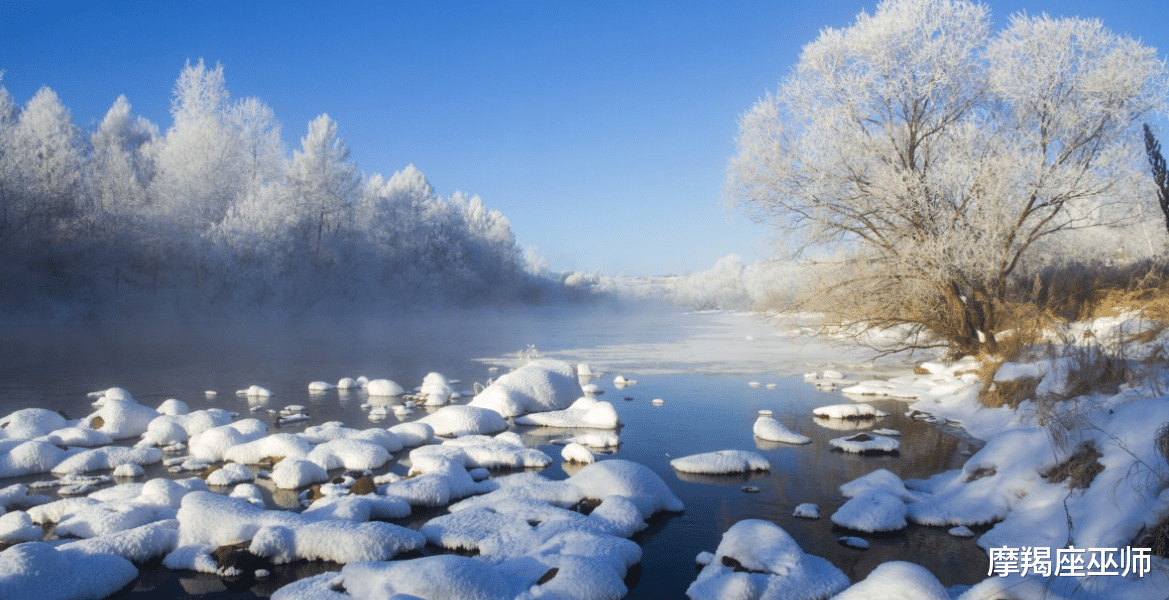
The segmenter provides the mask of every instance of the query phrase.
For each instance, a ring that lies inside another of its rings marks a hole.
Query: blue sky
[[[258,96],[275,110],[290,149],[297,146],[311,118],[326,112],[336,121],[361,171],[388,175],[413,162],[443,195],[459,190],[477,194],[508,217],[521,244],[535,247],[552,269],[643,275],[702,271],[730,252],[749,260],[769,256],[769,232],[723,206],[721,190],[727,161],[733,152],[737,117],[789,72],[803,47],[825,26],[847,27],[861,10],[874,11],[873,1],[484,1],[275,2],[266,0],[240,1],[27,2],[0,0],[0,81],[21,105],[42,86],[54,88],[81,127],[91,129],[119,94],[125,94],[136,112],[167,129],[171,86],[187,59],[223,63],[232,97]],[[1001,0],[989,2],[996,27],[1017,11],[1093,17],[1166,53],[1165,1],[1129,0],[1096,6],[1094,1]]]

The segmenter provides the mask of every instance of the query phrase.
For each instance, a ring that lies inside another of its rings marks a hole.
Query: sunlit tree
[[[737,154],[729,165],[728,195],[756,218],[783,228],[802,250],[820,249],[822,255],[844,249],[847,257],[820,286],[811,286],[803,307],[823,311],[835,322],[885,328],[904,324],[906,345],[945,344],[955,353],[995,352],[1015,276],[1044,240],[1077,229],[1101,226],[1123,216],[1116,208],[1141,167],[1133,129],[1142,117],[1162,107],[1166,97],[1166,68],[1153,49],[1107,30],[1099,21],[1015,15],[1003,31],[992,33],[986,6],[960,0],[887,0],[846,29],[826,29],[804,49],[792,74],[741,118]]]

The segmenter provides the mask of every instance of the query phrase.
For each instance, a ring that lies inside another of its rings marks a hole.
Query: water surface
[[[695,556],[716,549],[722,533],[739,519],[766,518],[787,530],[807,552],[829,559],[856,582],[885,560],[907,560],[928,567],[945,585],[970,584],[985,578],[986,557],[971,539],[952,538],[944,529],[913,526],[901,533],[867,537],[872,547],[863,551],[842,547],[829,517],[844,501],[837,486],[882,467],[908,480],[959,467],[971,449],[967,443],[927,424],[904,418],[904,404],[894,400],[871,401],[891,415],[868,425],[902,431],[899,456],[858,456],[829,450],[828,440],[848,433],[820,426],[810,414],[814,407],[850,401],[837,392],[818,391],[803,380],[802,372],[832,367],[860,379],[905,369],[905,364],[872,365],[865,351],[827,346],[792,334],[790,327],[740,314],[712,313],[636,312],[597,308],[571,311],[547,309],[392,316],[364,319],[10,326],[0,336],[7,349],[0,360],[0,414],[31,406],[62,410],[76,419],[92,411],[85,393],[114,386],[127,388],[141,403],[153,406],[170,397],[181,398],[194,410],[215,406],[271,421],[267,411],[295,403],[306,406],[314,424],[337,420],[356,428],[393,426],[399,417],[371,423],[361,405],[371,401],[363,392],[310,394],[306,385],[315,380],[335,382],[342,377],[390,378],[411,389],[429,372],[438,371],[461,382],[455,388],[469,390],[520,361],[516,354],[531,352],[591,364],[606,399],[615,405],[623,422],[620,448],[612,454],[653,468],[686,505],[685,513],[654,516],[648,529],[633,537],[645,551],[640,568],[629,577],[630,598],[681,598],[695,576]],[[267,596],[285,582],[339,566],[306,562],[278,569],[271,580],[237,591],[213,576],[144,566],[138,580],[118,598]],[[725,449],[757,450],[771,461],[772,471],[747,475],[701,476],[676,473],[668,464],[672,457]],[[759,409],[768,409],[789,428],[812,438],[814,443],[798,447],[756,440],[750,431]],[[576,432],[515,426],[527,443],[558,459],[542,473],[554,479],[566,478],[573,468],[559,463],[560,447],[550,442]],[[234,394],[253,383],[271,389],[275,396],[256,404]],[[812,521],[791,517],[794,506],[806,502],[819,503],[823,518]],[[401,523],[415,527],[442,511],[418,512]],[[295,496],[286,492],[268,496],[275,505],[292,506]],[[619,374],[639,381],[635,386],[616,388],[612,378]],[[49,478],[44,476],[0,481],[0,485]],[[382,470],[406,471],[396,462]],[[427,414],[420,409],[406,421]]]

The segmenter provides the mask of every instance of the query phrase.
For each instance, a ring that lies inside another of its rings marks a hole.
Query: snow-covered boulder
[[[725,600],[729,598],[759,598],[794,600],[821,600],[848,588],[850,581],[844,573],[825,559],[804,553],[792,537],[781,528],[767,521],[750,519],[737,522],[724,534],[712,560],[701,569],[695,582],[688,587],[686,594],[692,600]]]
[[[365,387],[370,396],[381,397],[390,397],[405,395],[405,389],[397,383],[388,379],[376,379],[368,382]]]
[[[755,436],[765,441],[780,442],[791,444],[807,444],[812,442],[811,438],[803,435],[792,432],[777,420],[769,416],[759,416],[753,426],[753,432]]]
[[[687,473],[708,474],[723,474],[770,470],[770,464],[768,460],[756,452],[737,450],[724,450],[714,452],[691,455],[671,460],[670,464],[676,470]]]
[[[66,419],[61,415],[53,411],[40,408],[29,408],[19,410],[0,418],[0,439],[23,440],[40,437],[68,426]]]
[[[830,445],[839,450],[850,453],[865,454],[894,453],[899,451],[900,443],[897,439],[883,436],[873,433],[861,433],[855,435],[836,438],[829,441]]]
[[[60,550],[42,542],[33,542],[13,546],[0,553],[0,589],[7,598],[37,598],[47,600],[69,600],[108,597],[138,577],[138,569],[128,560],[108,553],[93,553],[71,549]]]
[[[901,561],[891,561],[879,565],[864,579],[835,596],[830,600],[949,600],[950,596],[937,578],[925,568],[912,563]]]
[[[813,414],[817,417],[835,419],[872,419],[887,416],[886,413],[866,403],[856,403],[854,404],[839,404],[820,407],[813,410]]]
[[[480,434],[490,434],[506,430],[509,426],[501,414],[492,409],[479,406],[465,405],[449,405],[439,409],[433,413],[416,421],[431,427],[435,435],[447,437]]]
[[[470,406],[488,408],[505,417],[513,417],[534,412],[545,412],[567,408],[581,393],[580,385],[571,366],[567,362],[551,359],[538,359],[500,377],[471,400]]]
[[[579,398],[565,410],[531,413],[515,418],[517,424],[550,426],[564,428],[581,428],[614,429],[620,425],[620,419],[613,405],[606,401],[600,401],[590,396],[584,396]]]
[[[832,515],[831,520],[835,524],[848,529],[871,533],[897,531],[907,527],[907,506],[901,499],[886,491],[871,490],[851,498]]]

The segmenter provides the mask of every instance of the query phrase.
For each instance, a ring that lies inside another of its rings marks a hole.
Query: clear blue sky
[[[186,0],[74,3],[0,0],[0,81],[21,105],[42,86],[54,88],[81,127],[91,129],[119,94],[125,94],[136,112],[167,129],[172,84],[187,59],[223,64],[232,97],[258,96],[275,110],[290,149],[297,146],[311,118],[326,112],[336,121],[361,171],[388,175],[413,162],[443,195],[459,190],[475,193],[508,217],[521,244],[535,247],[554,270],[601,270],[610,274],[661,274],[702,270],[732,251],[749,260],[769,255],[769,232],[723,207],[721,189],[739,115],[788,73],[803,46],[825,26],[847,27],[861,10],[874,11],[874,1],[721,1],[555,0],[322,2]],[[1015,11],[1098,17],[1109,27],[1165,51],[1168,46],[1165,0],[1128,0],[1097,5],[1094,0],[997,0],[989,2],[997,28]]]

